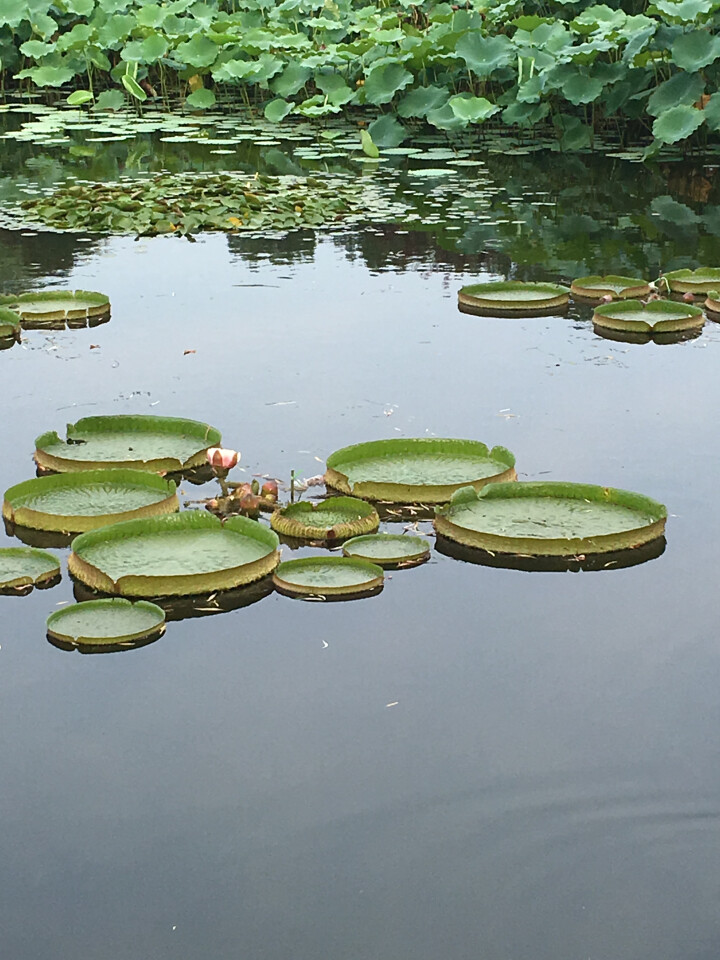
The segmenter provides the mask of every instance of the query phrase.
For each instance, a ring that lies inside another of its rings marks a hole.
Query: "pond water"
[[[254,603],[216,615],[179,608],[162,639],[139,649],[94,656],[60,650],[45,640],[45,618],[74,597],[68,575],[54,589],[0,599],[0,812],[0,942],[11,960],[152,960],[244,956],[265,960],[477,960],[715,960],[720,950],[720,775],[716,558],[720,327],[708,322],[699,338],[676,344],[617,344],[594,334],[586,306],[563,316],[513,320],[464,316],[455,303],[460,285],[507,275],[553,280],[608,270],[655,277],[659,268],[720,262],[720,221],[712,169],[673,164],[648,170],[623,160],[492,154],[442,184],[419,187],[419,212],[482,190],[487,212],[473,223],[441,220],[422,231],[391,221],[276,239],[215,235],[186,240],[0,233],[0,292],[69,287],[103,291],[112,299],[112,320],[91,329],[25,332],[23,342],[0,354],[4,418],[0,429],[2,489],[33,475],[33,438],[88,414],[155,413],[208,420],[242,453],[246,474],[313,476],[332,449],[381,437],[438,435],[475,438],[513,450],[521,478],[584,481],[637,490],[669,505],[665,553],[631,568],[570,573],[511,570],[469,563],[435,551],[425,566],[391,573],[380,596],[343,603],[305,603],[257,590]],[[29,146],[10,144],[0,160],[9,184],[19,182]],[[211,489],[182,484],[185,500],[208,495]]]

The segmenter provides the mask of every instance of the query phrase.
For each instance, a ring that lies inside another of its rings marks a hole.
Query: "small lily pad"
[[[107,598],[88,601],[65,607],[52,613],[47,620],[47,632],[49,637],[75,645],[98,645],[131,644],[137,641],[160,635],[165,630],[165,614],[161,607],[143,600],[133,602],[120,598]]]
[[[570,289],[559,284],[515,281],[499,281],[468,285],[460,289],[458,296],[458,306],[461,311],[477,315],[494,316],[537,316],[557,313],[568,304]]]
[[[372,593],[382,588],[384,581],[384,573],[380,566],[361,559],[344,557],[306,557],[281,563],[273,576],[273,582],[279,591],[290,595],[309,596],[334,596]]]
[[[353,497],[333,497],[316,504],[305,501],[290,504],[272,513],[270,522],[273,529],[284,536],[302,539],[323,540],[336,540],[349,538],[377,530],[379,523],[379,517],[375,509],[364,500]]]
[[[415,565],[424,562],[430,556],[430,545],[424,538],[415,536],[396,534],[375,534],[352,538],[343,545],[343,555],[347,557],[355,557],[368,560],[384,568]]]
[[[525,482],[491,485],[478,492],[469,487],[458,491],[447,506],[437,508],[435,522],[436,533],[459,543],[497,553],[523,554],[529,556],[574,556],[628,549],[650,542],[663,535],[667,514],[664,506],[646,496],[613,488],[585,484],[557,482]]]
[[[676,333],[698,329],[703,326],[705,319],[702,309],[697,306],[665,300],[657,300],[647,303],[637,300],[627,300],[614,303],[604,304],[595,308],[593,323],[595,327],[613,330],[620,332],[650,335]]]
[[[641,279],[609,274],[605,276],[593,275],[576,279],[572,282],[570,290],[574,297],[591,300],[600,300],[607,295],[615,299],[643,298],[650,293],[650,285],[645,281]]]
[[[120,415],[83,418],[76,423],[67,425],[66,440],[61,440],[56,431],[47,432],[36,439],[35,459],[39,467],[59,472],[67,472],[108,468],[134,468],[156,473],[179,472],[205,463],[207,448],[221,445],[221,432],[205,423],[192,420],[144,415],[133,416]]]
[[[328,457],[325,481],[328,486],[341,492],[366,499],[399,503],[446,503],[454,491],[469,484],[479,488],[488,483],[515,479],[515,457],[506,448],[497,446],[491,449],[479,441],[438,438],[396,438],[356,444],[336,451]]]
[[[664,275],[664,279],[672,292],[681,293],[706,293],[720,286],[720,268],[700,267],[694,270],[684,269],[669,272]]]
[[[18,591],[23,588],[48,584],[60,575],[60,561],[50,553],[33,547],[2,547],[0,551],[0,590]]]
[[[224,523],[206,512],[191,511],[182,513],[118,523],[82,534],[73,540],[68,565],[71,574],[85,584],[106,594],[142,597],[181,596],[229,589],[258,580],[273,571],[279,560],[278,539],[275,533],[256,521],[240,516],[229,518]]]
[[[3,517],[11,523],[37,530],[79,533],[120,521],[174,512],[180,508],[173,482],[143,471],[117,469],[48,475],[27,480],[6,490],[2,510]]]
[[[705,310],[710,313],[716,315],[720,315],[720,292],[716,289],[708,291],[705,303]]]
[[[103,294],[90,291],[49,290],[35,293],[25,293],[14,297],[8,296],[0,298],[0,303],[18,314],[23,325],[28,328],[45,326],[57,322],[67,323],[69,325],[82,321],[81,325],[94,321],[102,322],[110,317],[110,299]]]
[[[10,340],[17,341],[20,339],[21,319],[18,313],[6,307],[0,306],[0,340]]]

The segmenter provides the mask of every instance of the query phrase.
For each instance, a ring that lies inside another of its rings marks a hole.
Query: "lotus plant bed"
[[[660,334],[677,334],[701,329],[705,321],[704,313],[700,307],[687,303],[678,303],[667,300],[656,300],[645,303],[639,300],[626,300],[616,303],[609,303],[596,307],[592,318],[594,327],[617,332],[654,336]]]
[[[182,596],[229,589],[258,580],[272,572],[279,561],[278,538],[273,531],[253,520],[239,516],[230,518],[223,523],[208,513],[197,511],[118,523],[82,534],[73,541],[68,567],[71,574],[89,587],[107,594],[140,597]]]
[[[515,281],[500,281],[466,285],[458,293],[458,306],[462,312],[486,316],[539,316],[556,314],[564,310],[569,301],[570,289],[559,284]]]
[[[134,602],[121,598],[107,598],[83,602],[57,610],[47,618],[47,633],[50,638],[75,646],[98,646],[133,645],[140,641],[158,637],[165,631],[165,614],[161,607],[143,600]]]
[[[10,523],[38,530],[78,533],[124,520],[153,516],[178,511],[179,507],[175,484],[157,475],[137,470],[111,469],[41,476],[20,483],[6,490],[2,510],[3,517]]]
[[[516,479],[515,458],[506,448],[498,446],[491,449],[479,441],[438,438],[394,438],[357,444],[337,450],[328,457],[325,481],[328,487],[364,499],[402,504],[434,504],[447,502],[453,493],[462,486],[471,485],[480,488],[485,484]]]
[[[623,300],[633,298],[642,298],[648,296],[651,291],[650,284],[641,279],[615,275],[604,276],[594,275],[578,278],[571,283],[570,291],[574,298],[589,301],[600,301],[607,298]]]
[[[108,297],[103,294],[90,291],[49,290],[10,296],[0,297],[0,305],[10,309],[19,315],[23,326],[29,329],[50,326],[83,326],[100,324],[110,318],[110,302]]]
[[[346,539],[377,530],[380,522],[377,512],[369,503],[354,497],[340,496],[330,498],[317,504],[304,501],[289,504],[277,510],[271,515],[270,522],[273,529],[284,536],[298,539],[332,541]]]
[[[27,546],[23,547],[0,547],[0,592],[26,592],[34,586],[42,587],[52,585],[60,575],[60,561],[53,555],[43,550]]]
[[[634,548],[663,536],[667,514],[666,508],[648,497],[623,490],[586,484],[555,482],[525,482],[492,485],[479,492],[469,488],[458,491],[448,505],[438,508],[434,525],[437,533],[459,543],[495,553],[520,554],[531,556],[571,556],[595,554]]]
[[[35,461],[41,469],[62,472],[108,468],[134,468],[156,473],[172,473],[181,472],[205,464],[207,449],[219,445],[221,440],[220,432],[208,424],[193,420],[145,415],[129,415],[87,417],[67,426],[66,440],[62,440],[55,431],[44,433],[36,439]]]
[[[273,581],[278,592],[294,596],[307,596],[327,598],[337,598],[373,594],[381,591],[384,581],[384,573],[380,566],[358,558],[313,556],[281,563],[273,576]]]
[[[343,544],[343,555],[367,560],[384,568],[393,568],[415,566],[426,561],[430,555],[430,546],[427,540],[421,537],[399,534],[380,533],[356,537]]]
[[[677,293],[705,294],[712,290],[717,289],[720,285],[720,267],[699,267],[694,270],[684,269],[668,272],[661,277],[659,282],[667,287],[670,292]]]

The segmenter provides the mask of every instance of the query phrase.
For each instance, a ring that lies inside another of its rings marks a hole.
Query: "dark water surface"
[[[0,947],[7,960],[199,960],[236,957],[270,960],[715,960],[720,954],[720,659],[717,586],[720,329],[710,322],[697,340],[671,345],[613,343],[594,335],[586,307],[558,317],[514,321],[464,316],[455,309],[458,286],[506,271],[562,279],[565,264],[600,258],[604,269],[677,265],[718,250],[705,196],[683,197],[662,172],[614,174],[611,165],[571,175],[537,159],[521,175],[557,180],[553,190],[576,189],[579,205],[556,203],[549,218],[469,251],[389,226],[344,234],[297,235],[283,242],[209,236],[197,242],[0,235],[0,292],[54,285],[104,291],[112,300],[111,322],[89,330],[24,333],[24,343],[0,354],[2,489],[32,475],[33,438],[87,414],[138,412],[192,417],[217,424],[250,473],[311,476],[333,448],[373,438],[432,434],[476,438],[514,450],[521,477],[585,481],[636,489],[669,505],[665,554],[633,568],[579,573],[525,572],[478,566],[437,554],[424,567],[392,573],[381,596],[347,603],[302,603],[273,594],[241,610],[169,623],[165,637],[141,649],[99,656],[62,652],[45,641],[45,617],[73,595],[70,582],[20,598],[0,597]],[[679,234],[650,221],[648,182],[695,215]],[[594,234],[582,219],[591,196],[624,198]]]

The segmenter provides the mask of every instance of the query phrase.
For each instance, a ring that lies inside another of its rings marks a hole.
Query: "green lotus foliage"
[[[75,645],[102,646],[120,644],[133,644],[138,641],[158,636],[165,630],[165,613],[162,608],[150,602],[141,600],[134,602],[121,598],[105,598],[78,603],[53,612],[47,619],[47,632],[51,638]]]
[[[382,588],[384,581],[383,569],[379,565],[366,560],[353,557],[316,557],[300,558],[282,563],[278,566],[273,576],[273,582],[280,592],[293,596],[336,597],[347,595],[365,595],[377,592]]]
[[[495,119],[509,125],[533,126],[551,121],[563,150],[584,148],[609,123],[639,140],[652,124],[658,147],[716,131],[715,119],[706,116],[700,96],[717,88],[720,75],[720,4],[715,0],[657,0],[649,5],[630,3],[617,8],[590,0],[526,0],[469,0],[464,6],[425,0],[388,4],[382,0],[271,3],[266,0],[181,0],[163,5],[137,0],[5,0],[0,5],[0,80],[5,87],[26,81],[42,89],[65,87],[73,105],[94,103],[105,110],[109,91],[136,105],[158,97],[185,95],[189,109],[206,110],[215,97],[241,96],[246,103],[273,104],[266,116],[276,123],[294,112],[318,118],[358,106],[407,119],[420,118],[449,133]]]

